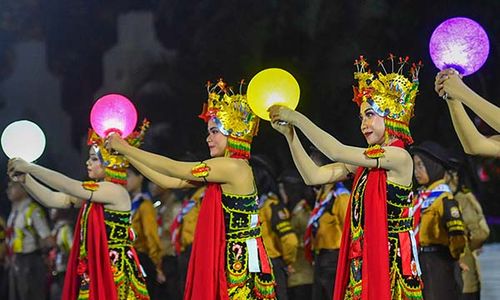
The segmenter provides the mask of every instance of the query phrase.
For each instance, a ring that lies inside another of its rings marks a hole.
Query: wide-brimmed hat
[[[440,163],[446,168],[452,168],[455,166],[452,162],[450,153],[444,147],[437,143],[432,141],[427,140],[418,145],[410,147],[410,153],[413,155],[420,153],[424,153],[432,159]]]

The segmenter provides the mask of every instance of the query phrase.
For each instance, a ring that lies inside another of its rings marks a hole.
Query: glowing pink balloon
[[[432,60],[438,69],[442,70],[446,68],[454,68],[463,75],[469,75],[477,71],[485,62],[489,53],[489,39],[484,29],[476,22],[470,19],[462,17],[458,17],[449,19],[440,24],[434,31],[431,37],[429,45],[429,49]]]
[[[90,121],[92,127],[98,135],[104,138],[111,133],[115,132],[119,134],[124,138],[134,131],[137,121],[137,112],[132,102],[127,98],[118,94],[108,94],[98,99],[92,108],[90,116]]]

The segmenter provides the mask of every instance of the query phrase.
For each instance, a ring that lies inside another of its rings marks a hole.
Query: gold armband
[[[208,176],[210,171],[210,167],[205,164],[207,163],[202,162],[192,168],[191,172],[193,176],[198,178],[202,178],[206,181],[205,177],[207,177]]]
[[[96,191],[99,187],[99,183],[98,183],[94,181],[85,181],[82,183],[82,187],[86,190],[88,190],[92,192]]]
[[[384,156],[384,154],[385,150],[378,144],[370,146],[364,151],[364,153],[368,158],[379,158]]]

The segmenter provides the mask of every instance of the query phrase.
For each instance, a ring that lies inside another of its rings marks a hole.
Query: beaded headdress
[[[358,87],[353,87],[354,93],[353,101],[360,105],[364,102],[368,102],[379,116],[383,117],[386,130],[386,136],[393,136],[400,139],[406,144],[412,144],[413,142],[409,128],[409,121],[413,116],[415,101],[419,85],[418,74],[422,65],[421,61],[417,64],[413,63],[410,68],[411,81],[403,75],[404,66],[408,64],[409,58],[399,58],[398,68],[395,72],[395,58],[391,53],[388,59],[391,65],[391,72],[387,72],[383,61],[379,59],[378,64],[384,72],[378,72],[375,76],[368,68],[368,64],[362,55],[355,63],[357,70],[354,74],[354,78],[358,81]]]
[[[108,181],[123,185],[127,185],[127,173],[126,171],[129,166],[129,163],[125,156],[113,151],[108,151],[104,145],[105,139],[101,137],[91,128],[89,128],[87,144],[93,147],[101,162],[105,168],[105,181]],[[135,131],[125,138],[125,140],[130,146],[138,147],[142,144],[146,130],[149,128],[149,122],[145,119],[139,131]]]
[[[234,93],[232,89],[221,79],[215,84],[207,82],[208,101],[204,104],[202,113],[198,116],[206,122],[213,120],[220,131],[228,138],[225,156],[237,158],[249,159],[252,139],[258,132],[259,119],[250,108],[247,101],[246,96],[242,94],[243,79],[240,83],[240,90],[238,94]]]

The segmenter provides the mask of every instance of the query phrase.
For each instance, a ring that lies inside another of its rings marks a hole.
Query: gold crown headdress
[[[208,100],[203,107],[203,112],[198,116],[207,122],[213,120],[221,132],[228,137],[228,141],[226,151],[226,155],[234,158],[239,158],[248,159],[250,156],[251,143],[254,136],[257,135],[258,129],[259,119],[253,112],[247,102],[246,95],[242,95],[242,88],[244,81],[240,81],[240,90],[238,94],[234,93],[221,78],[217,83],[213,85],[209,81],[207,84]]]
[[[101,162],[105,168],[105,180],[108,181],[123,185],[127,185],[127,173],[126,171],[129,166],[129,163],[125,156],[113,151],[109,152],[104,145],[105,139],[101,137],[91,128],[89,128],[87,144],[93,146]],[[142,126],[140,127],[140,131],[133,131],[125,140],[130,146],[138,147],[142,144],[146,130],[149,128],[150,122],[144,119]]]
[[[405,65],[408,64],[409,58],[399,58],[399,65],[398,71],[394,72],[395,58],[391,53],[388,59],[391,63],[391,73],[387,72],[382,60],[378,60],[378,65],[382,68],[383,72],[379,72],[375,75],[368,70],[368,64],[362,55],[359,60],[354,60],[358,71],[354,73],[354,77],[358,82],[358,87],[353,87],[354,93],[353,101],[359,105],[363,102],[368,102],[379,116],[384,117],[384,121],[386,128],[386,136],[391,135],[400,139],[407,144],[413,143],[409,127],[409,121],[413,116],[415,101],[419,85],[418,74],[422,65],[421,61],[417,64],[413,63],[410,69],[411,77],[411,81],[402,74]]]

